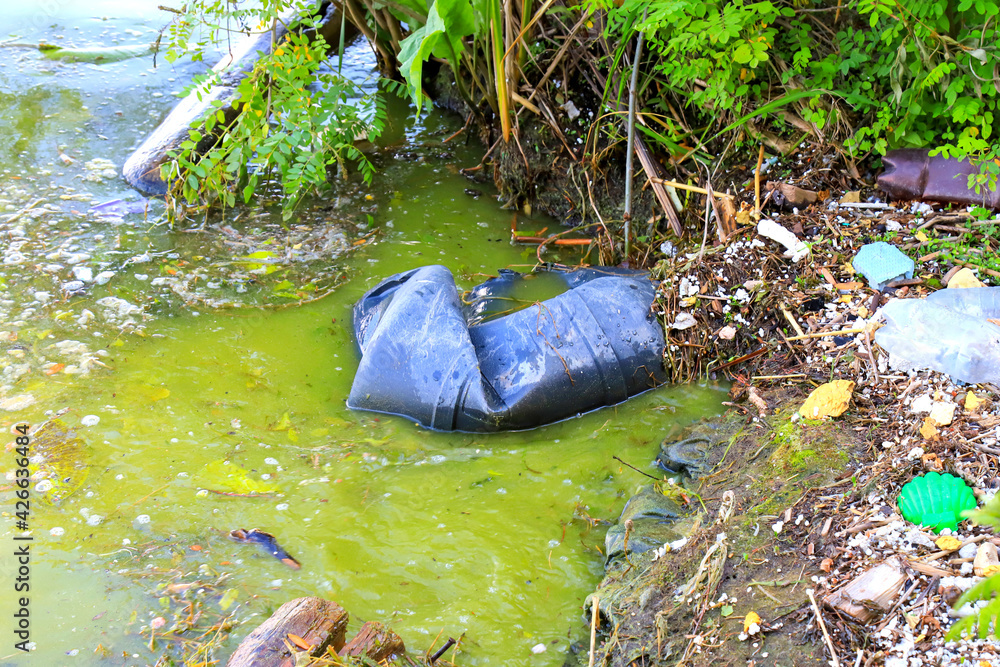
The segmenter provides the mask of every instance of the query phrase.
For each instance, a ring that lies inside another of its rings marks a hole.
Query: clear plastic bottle
[[[969,383],[1000,383],[1000,326],[988,320],[1000,318],[1000,287],[973,288],[940,290],[923,299],[897,299],[884,306],[881,312],[887,324],[875,333],[875,341],[891,354],[890,361],[894,366],[906,365],[916,368],[927,368],[951,375],[953,379]]]

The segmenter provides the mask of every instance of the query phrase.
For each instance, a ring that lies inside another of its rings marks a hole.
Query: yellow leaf
[[[287,636],[290,641],[298,647],[306,651],[312,650],[313,646],[300,636],[288,632]]]
[[[975,412],[985,401],[976,396],[970,389],[967,393],[964,404],[966,411],[971,412]]]
[[[922,231],[919,231],[914,234],[914,236],[917,240],[923,243],[925,243],[929,240],[926,234]]]
[[[749,632],[751,625],[755,624],[759,626],[762,620],[758,613],[754,611],[750,611],[744,618],[744,632]]]
[[[921,436],[926,439],[931,440],[936,438],[938,434],[938,430],[934,421],[931,417],[926,417],[919,431]]]
[[[220,610],[226,611],[238,597],[238,590],[235,588],[229,588],[219,601]]]
[[[963,541],[951,535],[946,535],[938,538],[935,543],[938,548],[945,551],[954,551],[959,549]]]
[[[800,409],[800,414],[807,419],[823,419],[829,417],[837,417],[844,413],[848,408],[855,384],[853,381],[843,380],[836,380],[817,387],[809,396]]]

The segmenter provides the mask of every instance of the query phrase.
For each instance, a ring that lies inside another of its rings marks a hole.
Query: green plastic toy
[[[923,476],[915,478],[902,487],[897,503],[902,516],[910,522],[932,528],[936,534],[946,527],[955,531],[964,511],[973,509],[978,505],[973,492],[963,480],[947,473],[930,472]]]

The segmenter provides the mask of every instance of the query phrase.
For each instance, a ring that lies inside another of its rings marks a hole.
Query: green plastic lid
[[[955,531],[964,511],[974,509],[977,505],[972,489],[961,479],[947,473],[942,474],[931,472],[914,479],[903,486],[897,501],[902,516],[908,521],[931,528],[936,533],[945,528]]]

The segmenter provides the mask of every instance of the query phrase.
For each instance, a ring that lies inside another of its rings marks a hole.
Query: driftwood
[[[123,167],[123,176],[130,185],[146,195],[165,195],[169,186],[160,176],[161,165],[167,161],[168,153],[189,139],[191,127],[198,127],[204,131],[203,120],[215,103],[222,103],[218,110],[225,116],[221,126],[230,125],[240,112],[231,104],[238,98],[237,87],[252,71],[261,54],[270,54],[294,26],[294,16],[290,15],[274,23],[273,29],[250,35],[234,46],[230,53],[216,64],[212,71],[220,76],[216,84],[184,98],[126,161]],[[329,49],[339,42],[341,14],[333,2],[321,7],[323,18],[316,30],[303,33],[312,38],[322,34]],[[202,131],[203,137],[196,147],[198,154],[209,150],[217,140],[218,134]]]
[[[365,655],[374,662],[381,663],[386,660],[391,660],[405,653],[405,647],[402,639],[392,631],[375,620],[364,624],[356,636],[339,651],[340,656],[358,656]]]
[[[334,602],[313,597],[295,599],[284,604],[266,621],[243,640],[229,659],[226,667],[293,667],[296,661],[289,646],[296,647],[295,651],[306,650],[313,656],[321,656],[331,645],[336,652],[343,648],[348,622],[348,612]]]

